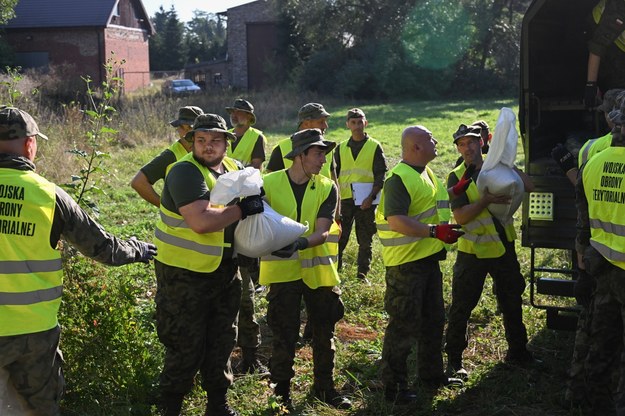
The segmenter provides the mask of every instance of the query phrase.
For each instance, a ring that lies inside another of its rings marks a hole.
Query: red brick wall
[[[149,62],[148,35],[144,31],[133,29],[129,29],[114,27],[110,27],[105,30],[105,59],[109,59],[114,51],[114,59],[119,62],[126,60],[122,68],[124,83],[124,88],[127,93],[149,85],[150,81]]]

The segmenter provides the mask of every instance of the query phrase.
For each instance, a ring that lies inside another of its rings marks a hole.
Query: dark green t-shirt
[[[160,179],[164,179],[166,174],[166,170],[168,166],[176,161],[176,156],[170,149],[166,149],[157,156],[141,168],[140,171],[144,173],[147,178],[149,183],[153,185],[155,183]]]
[[[338,192],[334,183],[332,184],[332,190],[324,202],[320,206],[317,214],[317,218],[326,218],[333,221],[337,204]],[[313,185],[310,181],[300,185],[293,182],[287,174],[297,205],[297,217],[296,221],[300,222],[301,214],[301,206],[307,186],[308,187]]]

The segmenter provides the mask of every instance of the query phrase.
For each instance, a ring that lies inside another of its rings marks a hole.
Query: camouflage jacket
[[[94,220],[62,189],[56,186],[56,203],[50,241],[51,247],[56,248],[61,236],[84,255],[104,264],[115,265],[121,265],[134,262],[139,259],[140,253],[134,246],[108,233]],[[21,170],[25,171],[29,170],[34,171],[36,166],[29,160],[23,157],[16,155],[0,153],[0,168]]]

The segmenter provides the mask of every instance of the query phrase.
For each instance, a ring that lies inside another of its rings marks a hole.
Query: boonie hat
[[[327,112],[322,104],[316,103],[308,103],[302,106],[298,112],[298,125],[301,125],[302,122],[306,120],[313,120],[318,119],[324,117],[329,117],[332,115]]]
[[[455,133],[453,133],[453,139],[454,145],[461,137],[472,137],[481,138],[481,128],[473,125],[469,126],[464,124],[460,124],[460,125]]]
[[[181,125],[187,125],[192,126],[197,116],[203,114],[203,110],[199,107],[195,106],[186,106],[179,108],[178,117],[177,119],[171,121],[169,124],[174,127],[177,127]]]
[[[491,129],[490,128],[487,122],[483,120],[479,120],[472,123],[471,126],[478,127],[481,129],[487,130]]]
[[[324,140],[321,130],[316,128],[314,129],[306,129],[296,133],[291,136],[292,150],[286,155],[284,157],[292,161],[297,155],[301,154],[309,148],[313,146],[317,146],[325,148],[325,152],[326,154],[333,150],[336,145],[335,142]]]
[[[220,132],[225,134],[227,139],[232,140],[236,140],[236,136],[232,133],[227,130],[227,126],[225,120],[220,115],[207,113],[198,116],[195,120],[192,126],[192,130],[186,133],[185,138],[189,142],[193,141],[194,133],[197,131],[209,131]]]
[[[243,99],[236,99],[232,107],[226,107],[226,110],[229,114],[236,110],[242,111],[248,113],[252,115],[252,120],[250,121],[250,125],[254,125],[256,121],[256,117],[254,113],[254,109],[253,105],[249,102]]]
[[[3,106],[0,109],[0,141],[6,141],[33,136],[37,136],[48,141],[48,137],[40,132],[35,120],[26,112],[15,107]]]
[[[347,120],[354,118],[366,118],[364,111],[358,108],[353,108],[349,110],[347,114]]]
[[[603,95],[602,102],[596,109],[607,114],[611,112],[615,107],[618,107],[623,97],[621,95],[625,90],[621,89],[610,89]]]

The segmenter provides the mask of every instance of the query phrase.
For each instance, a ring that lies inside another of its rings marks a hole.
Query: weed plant
[[[364,286],[355,278],[356,240],[353,234],[345,254],[341,285],[346,316],[337,326],[335,379],[338,387],[349,394],[355,404],[351,411],[336,411],[314,400],[309,394],[312,383],[312,352],[309,345],[297,350],[296,375],[292,382],[295,414],[306,415],[572,415],[577,413],[560,407],[573,341],[573,334],[545,329],[545,311],[530,306],[527,289],[524,297],[523,312],[530,339],[530,347],[544,361],[541,368],[522,369],[505,365],[503,361],[507,348],[502,324],[489,278],[469,324],[470,342],[463,359],[471,377],[463,389],[441,390],[434,395],[422,390],[419,402],[409,407],[398,407],[384,401],[377,372],[387,318],[383,305],[385,283],[379,241],[374,238],[374,258],[370,275],[371,286]],[[467,100],[463,101],[339,102],[282,91],[257,92],[246,94],[220,90],[195,97],[169,98],[157,94],[136,96],[120,103],[117,116],[111,127],[119,133],[100,150],[109,153],[108,172],[98,182],[105,195],[98,196],[99,220],[107,230],[123,238],[135,235],[141,239],[152,239],[157,211],[132,191],[128,183],[140,167],[175,140],[175,131],[168,125],[182,105],[198,105],[206,111],[227,115],[224,108],[241,96],[255,104],[259,128],[264,131],[269,141],[267,156],[277,141],[292,134],[297,127],[296,114],[300,106],[310,101],[322,102],[332,114],[326,139],[340,141],[349,138],[344,116],[349,108],[358,106],[364,110],[369,121],[368,134],[382,142],[390,167],[400,160],[400,135],[403,128],[414,123],[427,126],[438,140],[438,156],[430,165],[440,178],[446,178],[458,155],[452,143],[452,134],[459,124],[483,119],[494,126],[500,108],[504,106],[516,108],[513,99]],[[63,403],[63,415],[156,415],[154,400],[163,353],[154,328],[154,298],[156,287],[152,266],[136,265],[108,269],[72,252],[65,260],[65,288],[60,320],[63,330],[61,345],[65,358],[67,393]],[[52,180],[62,184],[76,168],[71,160],[62,156],[76,138],[77,129],[85,122],[70,105],[58,109],[38,108],[38,119],[42,131],[50,136],[50,141],[41,145],[37,171]],[[237,378],[229,393],[230,403],[244,416],[280,413],[266,381],[254,376]],[[266,325],[266,302],[264,292],[257,295],[258,317],[263,333],[262,358],[269,358],[271,334]],[[457,252],[453,246],[442,265],[445,306],[450,304],[452,268]],[[197,386],[185,401],[183,415],[203,415],[205,396]],[[548,251],[538,255],[538,263],[544,267],[567,263],[561,254]],[[516,243],[523,274],[529,274],[529,250]],[[517,165],[523,169],[521,144]],[[415,355],[409,361],[415,378]],[[238,362],[239,350],[234,350],[233,363]],[[520,209],[514,224],[520,228]]]

